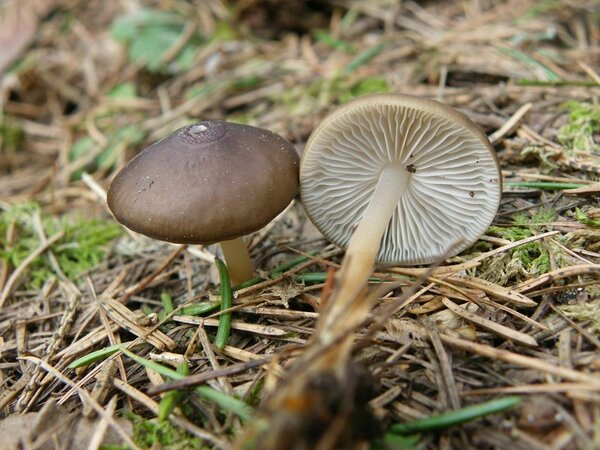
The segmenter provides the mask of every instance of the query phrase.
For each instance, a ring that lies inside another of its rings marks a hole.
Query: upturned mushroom
[[[117,220],[130,229],[153,238],[178,244],[210,244],[219,242],[234,284],[248,280],[254,275],[248,250],[240,237],[262,228],[286,207],[297,193],[299,158],[292,144],[282,137],[267,130],[245,125],[218,121],[204,121],[184,127],[145,149],[127,164],[114,178],[107,193],[108,205]]]
[[[501,195],[501,175],[495,151],[484,133],[467,117],[453,108],[435,101],[406,95],[370,95],[345,104],[325,118],[309,137],[300,167],[300,189],[302,201],[309,217],[319,230],[334,243],[347,249],[340,273],[345,278],[338,297],[353,297],[364,287],[375,263],[409,265],[435,262],[457,241],[462,242],[452,250],[456,254],[471,245],[490,225],[498,208]]]

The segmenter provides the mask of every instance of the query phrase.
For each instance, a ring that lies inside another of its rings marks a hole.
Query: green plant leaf
[[[124,82],[113,87],[109,93],[108,92],[108,97],[115,99],[129,99],[137,97],[137,88],[135,84],[131,82]]]
[[[194,34],[183,47],[168,66],[164,65],[163,60],[166,53],[179,41],[185,26],[186,18],[173,12],[147,9],[139,11],[121,17],[115,21],[111,29],[112,35],[116,40],[128,45],[128,54],[131,61],[137,64],[145,65],[150,72],[161,72],[176,73],[190,67],[197,51],[204,41],[198,33]]]

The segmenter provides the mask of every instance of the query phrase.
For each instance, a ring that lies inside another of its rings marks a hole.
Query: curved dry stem
[[[232,285],[240,284],[251,279],[254,275],[251,259],[247,248],[242,238],[236,238],[236,239],[225,241],[221,241],[220,244],[223,254],[229,273]]]
[[[324,330],[341,318],[344,313],[349,309],[361,290],[365,287],[372,272],[381,241],[385,231],[411,176],[409,172],[402,166],[397,164],[388,164],[381,172],[378,183],[367,208],[348,245],[345,256],[337,276],[338,287],[328,302],[323,325]]]

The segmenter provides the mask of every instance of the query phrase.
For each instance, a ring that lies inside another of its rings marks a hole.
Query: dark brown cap
[[[108,191],[108,205],[118,221],[132,230],[154,238],[175,243],[205,244],[228,240],[256,231],[268,223],[290,203],[298,189],[299,158],[292,144],[282,137],[267,130],[240,124],[215,121],[206,121],[184,127],[142,151],[115,177]]]

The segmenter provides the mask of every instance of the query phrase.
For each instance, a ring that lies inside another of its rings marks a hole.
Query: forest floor
[[[173,0],[92,2],[77,0],[26,0],[0,2],[0,419],[0,448],[166,448],[236,448],[561,449],[600,449],[600,3],[592,0],[367,1]],[[339,104],[368,93],[404,93],[437,99],[462,111],[485,131],[497,151],[504,181],[501,205],[493,224],[475,244],[425,277],[423,268],[377,267],[370,288],[382,293],[364,328],[357,329],[352,364],[335,369],[356,384],[356,393],[336,392],[340,387],[323,377],[307,382],[315,389],[276,412],[260,406],[286,388],[285,378],[303,377],[293,366],[316,336],[322,293],[331,289],[331,268],[338,268],[344,252],[326,241],[306,217],[299,198],[273,222],[247,239],[259,278],[234,292],[233,307],[221,314],[220,276],[212,260],[219,247],[174,246],[128,232],[113,219],[105,204],[105,192],[113,176],[141,149],[182,126],[200,120],[226,120],[266,128],[291,140],[300,154],[313,128]],[[257,428],[285,430],[292,422],[294,430],[277,447],[250,440]],[[185,378],[185,366],[200,379],[168,394],[149,394],[149,389],[173,378]],[[233,318],[226,347],[220,350],[213,342],[221,316]]]

